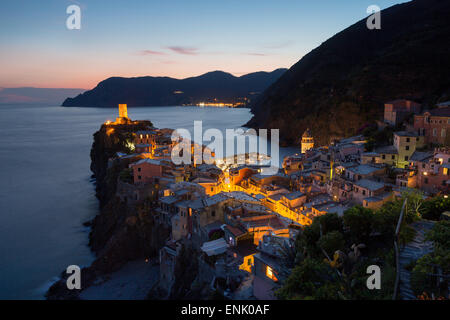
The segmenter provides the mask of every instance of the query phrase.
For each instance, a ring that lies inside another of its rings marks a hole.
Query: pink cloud
[[[189,55],[195,55],[199,54],[198,52],[198,48],[189,47],[177,46],[169,46],[171,47],[166,47],[176,53],[180,54]]]
[[[149,50],[143,50],[138,53],[141,55],[168,55],[165,52]]]
[[[246,55],[257,56],[268,56],[268,54],[262,53],[256,53],[253,52],[249,53],[245,53]]]

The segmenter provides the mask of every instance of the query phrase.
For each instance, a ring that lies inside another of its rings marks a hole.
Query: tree
[[[356,244],[367,241],[370,234],[375,220],[373,211],[369,209],[360,206],[356,206],[351,208],[344,212],[344,216],[343,218],[344,224],[349,230],[351,241]]]
[[[312,224],[304,229],[298,236],[296,240],[296,248],[299,253],[307,253],[308,256],[313,257],[317,257],[322,256],[322,254],[317,246],[317,242],[319,241],[320,237],[328,233],[333,231],[337,231],[342,232],[342,219],[336,214],[328,214],[326,215],[320,216],[314,219]]]
[[[450,221],[441,221],[436,223],[432,229],[426,235],[426,239],[434,242],[434,252],[425,255],[418,260],[412,272],[411,279],[412,286],[416,294],[420,294],[424,292],[437,295],[448,296],[448,276],[450,272]],[[443,276],[447,276],[447,277],[441,278],[444,280],[439,287],[436,284],[436,278],[432,275],[440,272],[442,272]]]
[[[421,212],[422,218],[432,220],[439,220],[441,216],[442,213],[446,211],[450,211],[450,199],[448,198],[440,197],[436,197],[432,199],[424,202],[422,206]]]
[[[397,201],[386,202],[381,208],[376,211],[374,218],[374,229],[382,234],[386,239],[391,239],[395,236],[395,231],[403,204],[404,200],[395,200]],[[408,209],[405,213],[403,222],[406,224],[410,224],[418,217]]]
[[[338,231],[332,231],[322,236],[317,243],[319,247],[325,250],[325,251],[328,255],[328,257],[332,257],[335,251],[344,249],[345,245],[345,243],[344,236]]]
[[[342,219],[336,214],[328,214],[320,216],[314,220],[313,225],[317,220],[317,222],[322,228],[322,235],[323,235],[329,232],[336,231],[342,231]]]
[[[431,230],[427,233],[426,238],[426,239],[434,242],[435,246],[441,247],[445,249],[450,250],[450,221],[443,220],[436,223]]]
[[[315,299],[317,290],[328,283],[332,282],[336,279],[334,271],[324,263],[308,258],[299,263],[301,265],[296,266],[281,288],[275,293],[278,298],[283,300],[292,299]],[[325,295],[322,291],[320,295]]]
[[[420,190],[414,189],[413,190],[405,191],[401,194],[403,199],[407,199],[407,204],[408,212],[418,217],[421,215],[421,208],[423,204],[424,200],[424,196],[422,192]]]

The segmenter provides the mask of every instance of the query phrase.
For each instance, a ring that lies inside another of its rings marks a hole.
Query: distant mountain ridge
[[[286,72],[282,77],[262,94],[252,106],[253,117],[247,125],[254,128],[279,128],[282,140],[287,144],[297,144],[305,129],[310,128],[316,142],[321,145],[329,143],[331,139],[355,134],[364,126],[378,119],[382,120],[384,102],[400,98],[408,98],[432,107],[437,102],[450,100],[450,0],[415,0],[385,9],[381,13],[381,30],[368,30],[365,18],[334,36],[306,55]]]
[[[85,92],[73,98],[68,98],[64,101],[63,106],[92,107],[115,107],[120,103],[126,103],[130,106],[169,106],[198,103],[204,101],[212,101],[216,99],[221,102],[236,102],[242,98],[252,99],[256,94],[261,93],[274,82],[279,79],[286,69],[278,69],[271,72],[256,72],[237,77],[225,72],[219,71],[210,72],[197,77],[192,77],[184,79],[177,79],[166,77],[140,77],[132,78],[112,77],[100,82],[94,89]]]

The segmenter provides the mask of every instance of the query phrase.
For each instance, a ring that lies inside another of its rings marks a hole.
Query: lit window
[[[277,279],[273,270],[270,266],[266,266],[266,276],[270,279],[274,281],[278,281],[278,279]]]

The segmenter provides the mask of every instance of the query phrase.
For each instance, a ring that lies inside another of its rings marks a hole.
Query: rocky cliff
[[[328,40],[305,56],[285,73],[280,79],[266,90],[252,107],[253,117],[247,125],[256,128],[279,128],[282,140],[290,144],[297,143],[305,129],[309,127],[318,144],[327,144],[331,137],[343,137],[353,135],[367,123],[383,117],[383,103],[399,98],[409,98],[430,106],[440,101],[450,100],[450,0],[415,0],[400,5],[396,5],[381,12],[381,30],[369,30],[366,26],[366,20],[361,20]]]
[[[98,276],[116,271],[129,261],[152,257],[158,254],[159,250],[169,235],[169,230],[156,223],[153,217],[153,210],[151,201],[147,201],[138,205],[129,205],[119,199],[116,195],[116,188],[120,172],[128,166],[129,160],[111,162],[107,160],[118,152],[129,152],[127,145],[130,138],[130,133],[148,128],[152,124],[148,121],[140,121],[136,124],[120,125],[114,126],[114,130],[104,125],[94,135],[94,141],[91,152],[91,169],[96,179],[96,188],[100,206],[100,213],[90,222],[91,228],[89,239],[89,244],[97,257],[90,267],[82,269],[82,289],[90,286]],[[62,279],[53,285],[47,293],[47,299],[77,299],[80,292],[67,290],[66,285],[66,276],[63,271]]]

